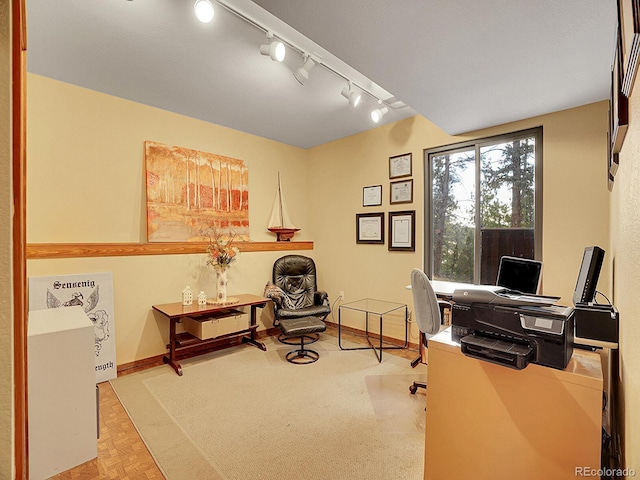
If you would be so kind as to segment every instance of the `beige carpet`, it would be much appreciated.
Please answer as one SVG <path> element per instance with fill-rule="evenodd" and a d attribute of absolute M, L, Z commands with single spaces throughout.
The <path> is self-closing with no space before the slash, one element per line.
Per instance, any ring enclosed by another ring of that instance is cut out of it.
<path fill-rule="evenodd" d="M 412 396 L 408 388 L 412 380 L 426 378 L 426 368 L 423 364 L 412 370 L 409 361 L 385 352 L 380 364 L 372 351 L 340 351 L 335 338 L 328 335 L 312 346 L 321 354 L 320 360 L 311 365 L 291 365 L 283 357 L 292 347 L 267 338 L 267 352 L 248 346 L 235 347 L 182 361 L 184 375 L 180 377 L 167 365 L 110 380 L 114 389 L 165 476 L 170 480 L 213 479 L 243 480 L 250 479 L 286 480 L 317 479 L 346 479 L 423 479 L 425 395 L 423 390 Z"/>

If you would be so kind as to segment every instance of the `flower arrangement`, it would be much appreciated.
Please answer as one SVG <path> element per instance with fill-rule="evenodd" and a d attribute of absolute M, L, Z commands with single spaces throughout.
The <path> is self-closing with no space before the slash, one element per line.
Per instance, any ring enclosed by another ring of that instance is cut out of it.
<path fill-rule="evenodd" d="M 225 272 L 236 259 L 239 249 L 233 244 L 236 236 L 235 231 L 228 237 L 223 236 L 217 229 L 211 227 L 209 237 L 209 243 L 207 247 L 207 253 L 208 257 L 207 264 L 211 266 L 218 272 Z"/>

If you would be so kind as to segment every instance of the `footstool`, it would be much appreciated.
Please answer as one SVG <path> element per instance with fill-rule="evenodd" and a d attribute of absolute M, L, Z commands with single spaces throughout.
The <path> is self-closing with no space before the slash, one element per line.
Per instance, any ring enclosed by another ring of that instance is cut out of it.
<path fill-rule="evenodd" d="M 305 349 L 305 339 L 307 335 L 326 331 L 326 324 L 317 317 L 308 316 L 306 317 L 287 319 L 281 319 L 279 323 L 279 327 L 282 333 L 285 338 L 296 337 L 300 337 L 300 348 L 287 353 L 286 360 L 295 364 L 307 364 L 312 363 L 318 360 L 319 355 L 316 351 Z"/>

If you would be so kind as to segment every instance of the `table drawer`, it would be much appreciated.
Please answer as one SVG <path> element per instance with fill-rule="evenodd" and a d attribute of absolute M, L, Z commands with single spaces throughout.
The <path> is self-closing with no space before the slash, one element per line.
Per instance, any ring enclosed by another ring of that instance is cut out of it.
<path fill-rule="evenodd" d="M 184 330 L 202 340 L 205 340 L 240 331 L 245 330 L 249 328 L 249 318 L 248 314 L 238 310 L 230 312 L 226 312 L 223 316 L 218 316 L 206 318 L 197 318 L 185 317 L 182 322 Z"/>

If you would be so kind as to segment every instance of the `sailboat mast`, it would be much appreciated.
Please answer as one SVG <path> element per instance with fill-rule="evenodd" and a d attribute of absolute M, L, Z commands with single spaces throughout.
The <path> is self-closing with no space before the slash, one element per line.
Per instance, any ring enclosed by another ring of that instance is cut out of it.
<path fill-rule="evenodd" d="M 279 211 L 280 221 L 279 226 L 284 226 L 285 225 L 284 221 L 283 212 L 283 203 L 281 185 L 280 178 L 280 174 L 278 171 L 278 191 Z"/>

